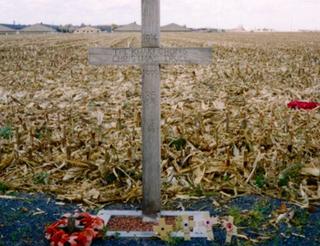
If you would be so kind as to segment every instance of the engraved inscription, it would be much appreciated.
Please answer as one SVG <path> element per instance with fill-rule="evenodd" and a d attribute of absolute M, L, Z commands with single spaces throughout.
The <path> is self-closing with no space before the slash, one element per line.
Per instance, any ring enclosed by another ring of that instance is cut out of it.
<path fill-rule="evenodd" d="M 187 51 L 183 49 L 161 49 L 159 53 L 159 56 L 164 57 L 164 62 L 181 62 L 186 60 L 187 58 Z"/>
<path fill-rule="evenodd" d="M 130 56 L 130 50 L 124 49 L 116 49 L 112 51 L 114 52 L 113 56 L 113 62 L 123 62 L 128 60 Z"/>
<path fill-rule="evenodd" d="M 155 63 L 160 61 L 163 62 L 184 62 L 187 58 L 187 50 L 183 49 L 165 49 L 144 48 L 140 49 L 117 49 L 113 50 L 112 62 L 117 63 L 124 63 L 128 62 L 137 63 Z"/>
<path fill-rule="evenodd" d="M 142 36 L 142 40 L 144 43 L 157 42 L 159 41 L 159 36 L 155 34 L 143 34 Z"/>
<path fill-rule="evenodd" d="M 139 64 L 145 65 L 150 64 L 150 65 L 163 64 L 210 64 L 212 59 L 212 53 L 210 49 L 203 49 L 191 48 L 187 49 L 171 48 L 135 48 L 131 49 L 125 48 L 114 49 L 108 48 L 90 48 L 89 58 L 90 64 L 100 65 L 105 64 L 122 64 L 120 65 Z"/>

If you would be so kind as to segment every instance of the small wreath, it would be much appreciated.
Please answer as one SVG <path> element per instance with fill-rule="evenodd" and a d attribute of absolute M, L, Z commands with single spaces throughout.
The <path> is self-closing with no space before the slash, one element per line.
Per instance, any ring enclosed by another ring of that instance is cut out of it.
<path fill-rule="evenodd" d="M 96 216 L 93 216 L 88 213 L 75 213 L 74 215 L 70 214 L 66 214 L 56 222 L 48 226 L 45 231 L 45 236 L 50 242 L 50 246 L 90 246 L 92 242 L 95 238 L 100 238 L 103 236 L 104 220 Z"/>

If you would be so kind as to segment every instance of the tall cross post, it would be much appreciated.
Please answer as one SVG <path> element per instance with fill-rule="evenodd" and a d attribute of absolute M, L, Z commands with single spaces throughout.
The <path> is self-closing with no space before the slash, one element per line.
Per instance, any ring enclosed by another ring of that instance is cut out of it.
<path fill-rule="evenodd" d="M 143 173 L 142 177 L 143 181 L 143 197 L 142 208 L 144 215 L 151 217 L 155 217 L 156 214 L 160 212 L 161 206 L 161 149 L 160 120 L 160 64 L 144 64 L 142 67 L 142 157 Z M 142 0 L 142 48 L 160 48 L 160 0 Z"/>
<path fill-rule="evenodd" d="M 120 48 L 116 49 L 110 48 L 89 48 L 89 63 L 95 65 L 105 65 L 109 64 L 118 65 L 136 65 L 138 64 L 142 66 L 142 146 L 143 186 L 143 195 L 142 210 L 145 217 L 153 219 L 157 218 L 161 208 L 161 154 L 160 115 L 160 64 L 210 64 L 212 61 L 212 50 L 208 48 L 160 48 L 160 0 L 142 0 L 142 48 Z"/>

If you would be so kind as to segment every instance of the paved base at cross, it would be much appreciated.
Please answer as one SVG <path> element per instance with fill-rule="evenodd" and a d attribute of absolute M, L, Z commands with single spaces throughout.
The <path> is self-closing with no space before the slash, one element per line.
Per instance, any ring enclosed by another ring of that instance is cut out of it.
<path fill-rule="evenodd" d="M 54 199 L 47 200 L 50 197 L 43 195 L 33 195 L 17 194 L 18 199 L 9 200 L 0 198 L 0 246 L 18 245 L 25 246 L 32 245 L 44 246 L 48 245 L 43 233 L 45 225 L 49 224 L 58 219 L 63 213 L 72 212 L 79 207 L 75 204 L 57 205 Z M 301 226 L 289 228 L 284 222 L 280 224 L 279 229 L 267 232 L 271 235 L 271 239 L 257 245 L 312 245 L 319 245 L 320 231 L 319 220 L 320 222 L 320 208 L 317 208 L 314 212 L 309 214 L 309 218 Z M 265 200 L 270 204 L 267 213 L 271 212 L 281 205 L 281 201 L 264 197 L 252 196 L 246 196 L 244 197 L 236 198 L 225 204 L 228 208 L 237 208 L 241 211 L 249 210 L 260 202 Z M 107 241 L 103 240 L 95 241 L 91 246 L 118 245 L 166 245 L 159 240 L 149 239 L 113 239 Z M 217 209 L 212 206 L 212 197 L 183 204 L 187 210 L 208 210 L 213 215 L 225 215 L 228 211 L 224 209 Z M 193 239 L 192 241 L 179 243 L 176 245 L 213 245 L 212 242 L 201 239 Z M 215 245 L 223 245 L 225 232 L 218 227 L 215 231 Z M 137 204 L 115 204 L 108 207 L 110 209 L 132 209 L 139 208 Z M 254 238 L 261 233 L 259 228 L 248 227 L 242 233 Z M 179 201 L 170 204 L 174 208 L 178 207 Z M 295 232 L 306 237 L 291 236 Z M 40 211 L 39 209 L 44 211 L 44 214 L 31 215 Z M 239 241 L 245 242 L 238 238 Z"/>

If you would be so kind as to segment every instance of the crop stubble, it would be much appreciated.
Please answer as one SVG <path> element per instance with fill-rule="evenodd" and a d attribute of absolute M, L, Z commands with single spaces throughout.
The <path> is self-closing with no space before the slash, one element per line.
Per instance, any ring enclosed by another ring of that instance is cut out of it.
<path fill-rule="evenodd" d="M 303 205 L 320 200 L 320 117 L 319 110 L 307 112 L 287 109 L 286 104 L 289 100 L 296 99 L 320 101 L 320 33 L 296 34 L 199 34 L 189 33 L 185 34 L 164 34 L 162 45 L 168 47 L 214 47 L 214 60 L 211 66 L 162 66 L 162 158 L 163 198 L 165 203 L 170 198 L 191 198 L 218 193 L 228 196 L 250 193 L 266 194 L 284 198 Z M 58 198 L 81 202 L 94 206 L 98 204 L 120 201 L 124 202 L 141 199 L 141 124 L 140 117 L 141 103 L 140 68 L 135 66 L 114 66 L 96 67 L 88 65 L 87 56 L 88 47 L 138 47 L 140 40 L 138 34 L 110 34 L 106 35 L 75 35 L 19 36 L 0 37 L 0 129 L 9 131 L 9 135 L 0 136 L 0 181 L 13 190 L 50 192 L 56 194 Z"/>

